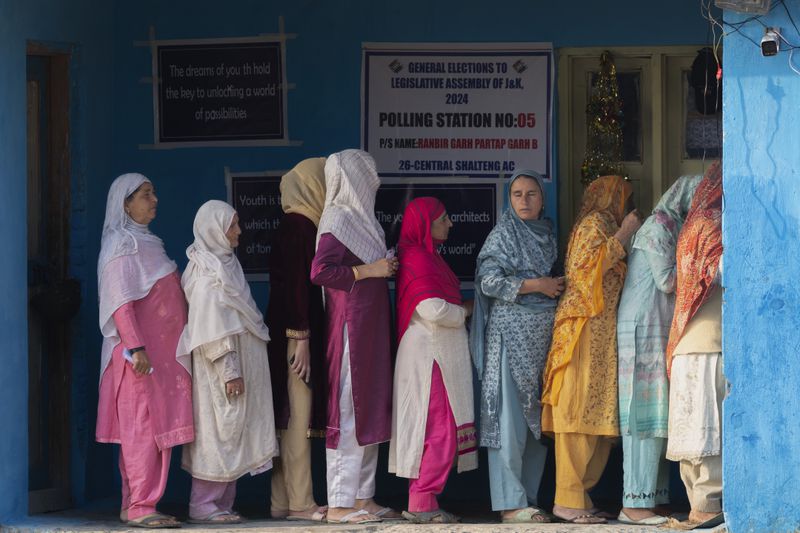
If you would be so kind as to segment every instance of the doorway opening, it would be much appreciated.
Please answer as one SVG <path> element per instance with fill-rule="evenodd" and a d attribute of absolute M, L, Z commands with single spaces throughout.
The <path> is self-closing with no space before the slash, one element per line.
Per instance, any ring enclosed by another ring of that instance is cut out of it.
<path fill-rule="evenodd" d="M 29 514 L 65 509 L 71 506 L 70 481 L 70 399 L 71 377 L 70 323 L 80 304 L 80 285 L 69 277 L 69 256 L 71 169 L 70 144 L 70 76 L 71 50 L 30 42 L 27 49 L 27 200 L 29 385 L 28 409 L 29 475 Z"/>

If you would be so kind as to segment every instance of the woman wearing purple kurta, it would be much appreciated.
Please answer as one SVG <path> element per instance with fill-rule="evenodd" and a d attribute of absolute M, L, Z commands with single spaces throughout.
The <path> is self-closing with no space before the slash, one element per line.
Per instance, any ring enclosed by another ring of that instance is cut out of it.
<path fill-rule="evenodd" d="M 317 251 L 312 264 L 311 281 L 324 287 L 326 310 L 326 358 L 328 369 L 328 416 L 326 438 L 327 455 L 328 521 L 338 523 L 362 523 L 379 521 L 383 518 L 400 518 L 398 513 L 373 502 L 378 449 L 377 443 L 388 441 L 391 436 L 392 367 L 390 349 L 390 309 L 387 279 L 396 272 L 397 259 L 387 257 L 384 233 L 374 215 L 375 196 L 380 183 L 373 158 L 363 151 L 347 150 L 328 157 L 325 167 L 326 198 L 317 236 Z"/>

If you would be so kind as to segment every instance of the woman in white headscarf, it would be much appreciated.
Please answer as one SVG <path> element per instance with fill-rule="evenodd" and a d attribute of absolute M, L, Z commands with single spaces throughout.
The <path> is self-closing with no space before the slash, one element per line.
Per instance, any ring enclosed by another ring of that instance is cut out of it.
<path fill-rule="evenodd" d="M 193 476 L 189 513 L 191 523 L 231 524 L 241 521 L 241 517 L 232 510 L 238 478 L 248 473 L 254 475 L 268 470 L 277 451 L 269 368 L 267 354 L 268 330 L 253 300 L 241 266 L 234 252 L 240 233 L 238 214 L 226 202 L 211 200 L 198 209 L 193 228 L 195 241 L 187 250 L 189 263 L 181 280 L 189 306 L 189 319 L 181 340 L 182 349 L 193 354 L 195 441 L 184 448 L 182 467 Z"/>
<path fill-rule="evenodd" d="M 186 305 L 175 263 L 167 257 L 161 240 L 149 231 L 148 225 L 156 216 L 157 201 L 152 183 L 142 174 L 124 174 L 115 179 L 109 190 L 98 265 L 99 323 L 104 338 L 102 347 L 96 441 L 120 444 L 119 466 L 122 482 L 121 520 L 132 527 L 179 527 L 176 518 L 156 512 L 156 507 L 166 487 L 172 447 L 192 441 L 194 437 L 189 352 L 176 349 L 187 318 Z"/>

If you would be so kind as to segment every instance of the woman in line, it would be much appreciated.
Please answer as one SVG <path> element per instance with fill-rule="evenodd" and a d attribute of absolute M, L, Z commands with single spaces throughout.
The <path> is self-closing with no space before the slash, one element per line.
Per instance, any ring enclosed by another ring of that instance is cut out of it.
<path fill-rule="evenodd" d="M 317 251 L 312 264 L 311 281 L 325 288 L 326 318 L 328 405 L 326 441 L 328 506 L 327 521 L 337 523 L 363 523 L 379 521 L 383 518 L 400 518 L 399 513 L 374 502 L 378 444 L 389 440 L 391 435 L 392 374 L 390 342 L 390 308 L 387 278 L 393 276 L 397 268 L 397 259 L 388 257 L 383 230 L 374 215 L 375 196 L 380 183 L 372 157 L 364 151 L 346 150 L 329 156 L 325 165 L 326 200 L 318 231 Z"/>
<path fill-rule="evenodd" d="M 722 174 L 719 162 L 715 162 L 706 172 L 696 191 L 677 245 L 677 277 L 675 311 L 670 331 L 667 352 L 667 368 L 670 373 L 669 426 L 667 459 L 680 462 L 680 471 L 691 506 L 689 522 L 696 527 L 713 527 L 723 522 L 721 441 L 722 435 L 722 403 L 726 393 L 727 382 L 723 373 L 723 360 L 721 336 L 721 319 L 723 292 L 720 280 L 723 253 L 721 232 L 722 188 Z"/>
<path fill-rule="evenodd" d="M 412 200 L 405 209 L 398 243 L 397 310 L 399 345 L 395 369 L 392 432 L 389 456 L 389 471 L 410 479 L 408 511 L 402 514 L 413 523 L 457 523 L 458 518 L 440 508 L 436 498 L 443 490 L 456 456 L 458 472 L 477 469 L 477 437 L 474 424 L 472 378 L 465 320 L 471 313 L 472 301 L 462 304 L 459 281 L 436 248 L 446 240 L 452 224 L 442 203 L 435 198 L 423 197 Z"/>
<path fill-rule="evenodd" d="M 617 327 L 620 431 L 622 435 L 624 480 L 623 507 L 617 519 L 622 522 L 643 525 L 659 525 L 668 519 L 652 512 L 657 505 L 669 503 L 669 472 L 665 458 L 668 421 L 669 389 L 666 373 L 666 347 L 673 314 L 676 273 L 676 246 L 679 233 L 691 204 L 693 194 L 702 176 L 682 176 L 670 187 L 634 237 L 627 263 L 628 268 L 619 305 Z"/>
<path fill-rule="evenodd" d="M 271 468 L 271 461 L 277 452 L 267 351 L 268 331 L 255 304 L 240 264 L 234 253 L 241 232 L 237 213 L 228 203 L 213 199 L 200 206 L 193 224 L 194 242 L 187 248 L 188 266 L 181 279 L 189 306 L 189 319 L 181 340 L 183 351 L 192 351 L 193 363 L 195 441 L 184 447 L 182 467 L 193 476 L 189 511 L 190 523 L 229 524 L 241 521 L 241 517 L 233 511 L 237 479 L 248 473 L 255 475 Z"/>
<path fill-rule="evenodd" d="M 487 238 L 478 256 L 475 283 L 476 298 L 470 341 L 473 358 L 481 382 L 481 446 L 488 447 L 490 486 L 493 510 L 499 511 L 503 523 L 548 522 L 547 516 L 537 507 L 537 497 L 547 452 L 540 442 L 541 430 L 540 383 L 551 335 L 556 299 L 564 289 L 564 279 L 550 275 L 557 257 L 557 247 L 551 222 L 543 218 L 544 194 L 541 176 L 534 171 L 522 170 L 512 176 L 509 192 L 511 205 Z"/>
<path fill-rule="evenodd" d="M 556 469 L 556 490 L 553 514 L 562 519 L 575 523 L 603 523 L 607 520 L 594 508 L 588 492 L 600 479 L 608 459 L 613 439 L 619 436 L 616 327 L 617 307 L 625 275 L 625 247 L 640 225 L 638 213 L 632 210 L 625 216 L 632 190 L 631 185 L 620 176 L 605 176 L 597 179 L 588 186 L 584 194 L 583 203 L 570 237 L 565 263 L 567 285 L 556 311 L 552 345 L 548 356 L 544 379 L 542 426 L 544 431 L 555 435 Z"/>
<path fill-rule="evenodd" d="M 273 396 L 280 448 L 280 457 L 275 458 L 271 482 L 271 517 L 294 520 L 324 521 L 326 508 L 318 506 L 313 497 L 310 436 L 322 436 L 326 425 L 326 383 L 324 340 L 324 313 L 321 289 L 310 282 L 311 264 L 315 253 L 316 235 L 325 200 L 325 158 L 313 158 L 302 161 L 282 177 L 280 185 L 283 216 L 273 239 L 270 261 L 270 296 L 266 319 L 272 336 L 269 353 Z"/>
<path fill-rule="evenodd" d="M 189 352 L 178 350 L 178 342 L 187 319 L 186 305 L 175 263 L 166 256 L 162 241 L 148 230 L 148 225 L 156 216 L 157 199 L 152 183 L 142 174 L 124 174 L 115 179 L 109 190 L 98 265 L 99 305 L 100 328 L 104 337 L 101 355 L 100 383 L 96 438 L 100 442 L 120 444 L 119 466 L 122 480 L 122 503 L 120 517 L 128 526 L 154 528 L 180 527 L 175 518 L 157 512 L 156 507 L 165 490 L 173 446 L 193 441 L 192 388 Z"/>

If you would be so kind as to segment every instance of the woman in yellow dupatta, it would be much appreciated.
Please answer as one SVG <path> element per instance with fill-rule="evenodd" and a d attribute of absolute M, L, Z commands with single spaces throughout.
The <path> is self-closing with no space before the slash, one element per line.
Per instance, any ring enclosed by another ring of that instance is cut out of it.
<path fill-rule="evenodd" d="M 625 215 L 632 190 L 631 185 L 619 176 L 603 176 L 591 183 L 584 193 L 583 204 L 570 237 L 566 258 L 566 290 L 557 307 L 552 344 L 544 374 L 542 424 L 543 431 L 554 435 L 556 455 L 556 492 L 553 513 L 560 518 L 576 523 L 602 523 L 606 520 L 598 515 L 587 492 L 599 481 L 607 462 L 613 438 L 619 436 L 617 377 L 616 313 L 626 270 L 624 248 L 640 225 L 638 212 L 633 211 Z"/>

